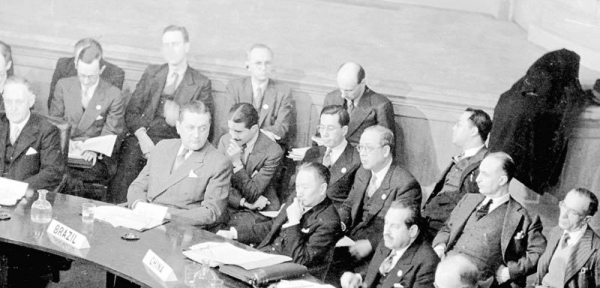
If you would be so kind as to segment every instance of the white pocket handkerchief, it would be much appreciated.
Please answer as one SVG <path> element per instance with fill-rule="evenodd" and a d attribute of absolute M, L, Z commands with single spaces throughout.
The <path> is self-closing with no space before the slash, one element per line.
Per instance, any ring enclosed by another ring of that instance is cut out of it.
<path fill-rule="evenodd" d="M 28 147 L 30 148 L 26 151 L 26 155 L 33 155 L 39 153 L 36 150 L 31 147 Z"/>
<path fill-rule="evenodd" d="M 104 117 L 101 115 L 100 115 L 94 120 L 102 120 Z"/>
<path fill-rule="evenodd" d="M 305 234 L 310 232 L 310 229 L 308 228 L 302 228 L 301 231 L 302 233 L 306 233 Z"/>
<path fill-rule="evenodd" d="M 198 175 L 192 170 L 190 170 L 190 172 L 188 176 L 188 177 L 193 178 L 198 178 Z"/>
<path fill-rule="evenodd" d="M 254 171 L 251 176 L 251 178 L 252 178 L 259 173 L 257 172 L 259 171 L 255 170 Z"/>

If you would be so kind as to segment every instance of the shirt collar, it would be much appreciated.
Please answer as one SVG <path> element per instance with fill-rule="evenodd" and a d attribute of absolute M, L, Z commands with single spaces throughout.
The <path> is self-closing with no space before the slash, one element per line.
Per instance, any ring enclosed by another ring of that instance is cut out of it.
<path fill-rule="evenodd" d="M 178 79 L 182 79 L 182 78 L 186 71 L 188 67 L 187 65 L 175 66 L 170 66 L 169 64 L 168 78 L 166 79 L 169 79 L 173 73 L 177 73 L 179 78 Z M 179 81 L 181 80 L 177 80 Z"/>
<path fill-rule="evenodd" d="M 87 95 L 85 95 L 89 97 L 90 100 L 92 98 L 98 86 L 100 81 L 102 80 L 98 79 L 98 81 L 87 90 Z M 82 91 L 85 91 L 85 87 L 80 83 Z"/>
<path fill-rule="evenodd" d="M 484 146 L 485 145 L 481 145 L 476 147 L 464 150 L 464 157 L 471 157 L 478 153 Z"/>
<path fill-rule="evenodd" d="M 568 241 L 568 245 L 571 246 L 577 243 L 582 237 L 587 229 L 588 225 L 589 224 L 586 224 L 574 231 L 570 232 L 569 232 L 565 230 L 563 234 L 567 234 L 568 233 L 570 238 Z"/>
<path fill-rule="evenodd" d="M 188 149 L 184 147 L 183 144 L 181 144 L 179 149 L 177 155 L 180 155 L 183 151 L 183 149 Z M 184 158 L 186 159 L 195 151 L 193 150 L 188 150 L 188 151 L 185 156 Z"/>
<path fill-rule="evenodd" d="M 488 213 L 492 211 L 501 205 L 509 201 L 510 197 L 510 194 L 508 193 L 504 195 L 496 198 L 493 198 L 493 202 L 490 206 L 489 208 L 489 212 Z M 484 205 L 489 201 L 492 200 L 492 198 L 486 196 L 485 200 L 481 203 Z"/>
<path fill-rule="evenodd" d="M 262 83 L 258 83 L 253 80 L 251 80 L 253 91 L 253 93 L 256 92 L 257 88 L 261 88 L 262 93 L 264 94 L 265 91 L 268 84 L 269 80 L 266 81 Z"/>
<path fill-rule="evenodd" d="M 376 173 L 372 171 L 371 170 L 372 176 L 378 177 L 376 179 L 376 184 L 379 188 L 385 176 L 389 170 L 393 161 L 392 159 L 385 167 L 378 172 Z"/>

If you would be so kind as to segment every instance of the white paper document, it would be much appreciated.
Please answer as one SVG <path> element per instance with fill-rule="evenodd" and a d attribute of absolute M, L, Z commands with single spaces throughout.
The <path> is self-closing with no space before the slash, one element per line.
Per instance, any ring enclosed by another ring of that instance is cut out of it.
<path fill-rule="evenodd" d="M 118 135 L 106 135 L 104 136 L 100 136 L 87 139 L 83 141 L 70 141 L 69 146 L 69 153 L 68 158 L 81 159 L 84 151 L 92 151 L 100 153 L 108 156 L 112 156 L 113 149 Z"/>
<path fill-rule="evenodd" d="M 335 246 L 336 247 L 347 247 L 351 246 L 355 244 L 355 241 L 346 236 L 345 236 L 337 242 Z"/>
<path fill-rule="evenodd" d="M 141 231 L 147 230 L 163 224 L 166 213 L 168 208 L 166 207 L 147 203 L 139 202 L 133 210 L 122 207 L 109 205 L 105 206 L 99 206 L 94 209 L 94 218 L 100 220 L 107 222 L 116 227 L 123 227 Z"/>
<path fill-rule="evenodd" d="M 321 284 L 305 280 L 281 280 L 281 281 L 269 287 L 280 288 L 334 288 L 334 286 L 327 284 Z"/>
<path fill-rule="evenodd" d="M 287 157 L 295 161 L 301 161 L 304 157 L 306 153 L 311 147 L 303 147 L 301 148 L 292 148 L 292 149 Z"/>
<path fill-rule="evenodd" d="M 230 243 L 224 242 L 206 242 L 190 247 L 190 249 L 183 252 L 185 256 L 197 262 L 200 262 L 204 259 L 211 259 L 211 264 L 213 261 L 224 264 L 236 265 L 248 270 L 270 266 L 293 260 L 292 258 L 284 255 L 271 254 L 258 251 L 251 251 L 237 247 Z"/>
<path fill-rule="evenodd" d="M 16 204 L 20 199 L 24 197 L 28 187 L 28 183 L 13 180 L 6 178 L 0 177 L 0 205 L 7 206 L 12 206 Z"/>

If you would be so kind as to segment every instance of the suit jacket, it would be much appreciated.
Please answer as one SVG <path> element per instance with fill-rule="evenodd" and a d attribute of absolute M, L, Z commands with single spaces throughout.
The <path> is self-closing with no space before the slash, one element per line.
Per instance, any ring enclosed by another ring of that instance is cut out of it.
<path fill-rule="evenodd" d="M 598 287 L 600 284 L 600 237 L 588 226 L 583 236 L 573 248 L 571 257 L 574 264 L 572 267 L 568 267 L 565 276 L 564 282 L 560 283 L 559 287 L 577 288 Z M 564 232 L 560 227 L 556 226 L 549 232 L 548 245 L 546 250 L 539 260 L 537 268 L 537 284 L 540 285 L 544 276 L 548 273 L 548 269 L 553 255 L 559 243 Z M 587 279 L 587 286 L 579 280 L 583 278 Z"/>
<path fill-rule="evenodd" d="M 48 108 L 50 108 L 54 94 L 55 88 L 57 83 L 60 79 L 72 77 L 77 75 L 74 57 L 66 57 L 58 59 L 52 78 L 50 86 L 50 91 L 48 99 Z M 104 65 L 106 68 L 102 72 L 100 76 L 102 79 L 114 86 L 120 90 L 122 90 L 125 76 L 124 70 L 109 62 L 102 60 L 101 65 Z"/>
<path fill-rule="evenodd" d="M 448 193 L 439 194 L 444 185 L 448 174 L 453 166 L 453 162 L 444 170 L 441 177 L 434 187 L 424 206 L 422 216 L 428 220 L 430 237 L 433 238 L 441 228 L 458 202 L 466 193 L 479 193 L 479 189 L 475 181 L 479 173 L 478 169 L 481 162 L 488 152 L 485 146 L 469 159 L 472 164 L 466 167 L 460 176 L 459 186 L 457 191 Z"/>
<path fill-rule="evenodd" d="M 291 90 L 288 86 L 274 79 L 269 79 L 267 86 L 263 94 L 263 99 L 261 107 L 258 111 L 259 117 L 259 127 L 280 136 L 283 143 L 291 143 L 295 135 L 296 127 L 295 110 L 295 106 Z M 234 104 L 244 102 L 253 104 L 254 100 L 254 92 L 252 86 L 252 82 L 250 77 L 246 77 L 232 80 L 228 83 L 226 95 L 227 99 L 227 112 Z"/>
<path fill-rule="evenodd" d="M 308 267 L 320 265 L 322 262 L 327 261 L 326 256 L 330 254 L 338 240 L 341 238 L 341 228 L 338 214 L 330 199 L 326 198 L 323 201 L 304 213 L 300 220 L 299 224 L 284 228 L 281 227 L 287 222 L 287 213 L 284 205 L 282 210 L 277 217 L 265 222 L 259 223 L 250 227 L 236 227 L 238 234 L 238 241 L 248 244 L 255 243 L 260 243 L 256 248 L 265 251 L 290 256 L 294 262 Z M 284 238 L 280 245 L 273 245 L 273 241 L 280 236 Z"/>
<path fill-rule="evenodd" d="M 371 171 L 361 167 L 357 171 L 353 185 L 347 198 L 339 209 L 340 218 L 342 222 L 345 234 L 357 236 L 352 240 L 367 239 L 370 241 L 372 247 L 377 247 L 383 233 L 384 218 L 391 204 L 395 200 L 402 200 L 420 205 L 422 197 L 420 185 L 414 177 L 406 170 L 395 163 L 392 163 L 389 170 L 382 181 L 380 186 L 371 197 L 370 211 L 362 211 L 364 197 L 372 175 Z M 368 213 L 366 221 L 362 221 L 362 213 Z"/>
<path fill-rule="evenodd" d="M 124 127 L 123 125 L 124 101 L 120 90 L 101 79 L 93 95 L 88 104 L 88 108 L 84 110 L 81 103 L 81 85 L 78 77 L 71 77 L 59 80 L 56 86 L 55 94 L 49 112 L 51 116 L 60 118 L 65 120 L 72 126 L 71 135 L 71 139 L 85 139 L 93 137 L 108 135 L 120 135 L 123 131 Z"/>
<path fill-rule="evenodd" d="M 30 188 L 35 190 L 40 189 L 46 189 L 51 190 L 57 187 L 62 179 L 66 163 L 61 151 L 60 142 L 60 132 L 55 126 L 36 114 L 32 113 L 27 123 L 21 132 L 14 146 L 14 157 L 8 168 L 8 173 L 7 178 L 28 183 Z M 0 114 L 0 171 L 4 171 L 6 141 L 9 141 L 9 122 L 5 114 Z"/>
<path fill-rule="evenodd" d="M 390 129 L 396 135 L 396 127 L 393 108 L 391 101 L 386 97 L 376 93 L 368 87 L 366 87 L 364 92 L 360 99 L 358 104 L 350 115 L 350 120 L 346 137 L 350 143 L 354 146 L 358 145 L 360 137 L 365 129 L 374 125 L 381 125 Z M 324 107 L 331 105 L 339 105 L 346 106 L 346 102 L 339 90 L 334 90 L 326 95 L 323 106 Z"/>
<path fill-rule="evenodd" d="M 361 165 L 359 154 L 353 146 L 349 142 L 345 149 L 337 160 L 329 169 L 331 176 L 327 191 L 327 196 L 335 202 L 342 203 L 345 201 L 353 184 L 356 173 Z M 303 163 L 312 162 L 322 163 L 327 147 L 321 146 L 314 146 L 307 151 L 302 161 Z"/>
<path fill-rule="evenodd" d="M 498 263 L 498 266 L 503 265 L 509 268 L 510 280 L 517 283 L 524 283 L 526 276 L 534 273 L 540 256 L 546 247 L 546 240 L 542 233 L 542 224 L 538 216 L 531 217 L 526 209 L 519 203 L 510 197 L 504 220 L 501 237 L 501 249 L 503 257 L 503 263 Z M 452 249 L 462 232 L 471 214 L 484 199 L 486 197 L 481 194 L 466 194 L 457 205 L 452 212 L 448 221 L 438 233 L 433 241 L 433 247 L 442 244 L 446 244 L 446 252 Z"/>
<path fill-rule="evenodd" d="M 435 252 L 430 245 L 430 243 L 423 240 L 424 238 L 419 235 L 410 245 L 395 265 L 382 282 L 381 288 L 393 288 L 395 283 L 400 283 L 401 287 L 424 288 L 433 288 L 435 271 L 440 260 Z M 363 287 L 368 288 L 376 288 L 379 282 L 381 276 L 379 269 L 382 263 L 391 253 L 391 249 L 387 248 L 382 241 L 378 246 L 368 268 L 366 275 L 363 275 Z"/>
<path fill-rule="evenodd" d="M 160 65 L 149 65 L 145 71 L 137 85 L 127 106 L 127 112 L 125 118 L 125 122 L 129 132 L 133 133 L 140 128 L 145 127 L 146 129 L 155 117 L 161 95 L 162 95 L 168 74 L 168 64 Z M 211 81 L 198 71 L 188 66 L 184 76 L 173 95 L 174 101 L 180 105 L 190 102 L 192 100 L 201 100 L 213 113 L 213 99 L 211 95 Z"/>
<path fill-rule="evenodd" d="M 258 137 L 250 154 L 249 154 L 244 168 L 234 173 L 232 177 L 232 188 L 229 195 L 229 205 L 235 208 L 239 208 L 240 199 L 245 198 L 247 202 L 253 203 L 262 195 L 269 199 L 270 203 L 262 210 L 269 211 L 277 211 L 280 207 L 279 198 L 275 189 L 271 182 L 280 163 L 284 153 L 280 146 L 265 135 L 259 132 Z M 220 140 L 218 149 L 225 155 L 231 138 L 229 134 L 225 134 Z"/>
<path fill-rule="evenodd" d="M 192 153 L 175 171 L 171 171 L 181 144 L 181 139 L 169 139 L 160 141 L 154 149 L 146 165 L 138 176 L 129 187 L 127 197 L 128 203 L 131 204 L 137 200 L 163 205 L 169 207 L 169 213 L 189 218 L 193 225 L 207 225 L 223 221 L 222 216 L 226 209 L 231 180 L 232 168 L 230 161 L 211 144 L 207 142 L 203 148 Z"/>

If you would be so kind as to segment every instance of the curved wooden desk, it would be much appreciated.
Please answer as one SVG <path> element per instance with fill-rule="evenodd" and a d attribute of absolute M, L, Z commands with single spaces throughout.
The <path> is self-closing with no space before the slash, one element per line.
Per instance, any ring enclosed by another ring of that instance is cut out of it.
<path fill-rule="evenodd" d="M 122 277 L 142 286 L 157 287 L 187 287 L 184 283 L 184 266 L 187 258 L 182 254 L 182 250 L 198 243 L 209 241 L 227 241 L 241 247 L 251 248 L 189 225 L 182 224 L 175 219 L 165 225 L 140 233 L 134 232 L 140 236 L 140 240 L 131 242 L 120 239 L 122 235 L 132 230 L 121 228 L 115 228 L 111 225 L 97 220 L 90 224 L 83 223 L 80 216 L 82 203 L 89 202 L 99 205 L 112 205 L 105 203 L 63 194 L 48 193 L 47 200 L 53 205 L 53 218 L 86 236 L 92 248 L 77 250 L 61 245 L 51 239 L 46 230 L 49 224 L 40 224 L 32 222 L 30 216 L 31 203 L 37 199 L 37 192 L 35 195 L 25 198 L 15 206 L 9 207 L 2 207 L 0 210 L 7 211 L 11 214 L 11 219 L 4 221 L 0 221 L 0 242 L 10 243 L 66 257 L 73 260 L 90 262 L 101 267 L 109 273 Z M 173 268 L 177 277 L 178 282 L 163 282 L 146 269 L 142 261 L 149 248 Z M 219 277 L 225 281 L 225 285 L 229 287 L 244 287 L 243 283 L 220 273 Z M 3 282 L 0 278 L 0 287 Z"/>

